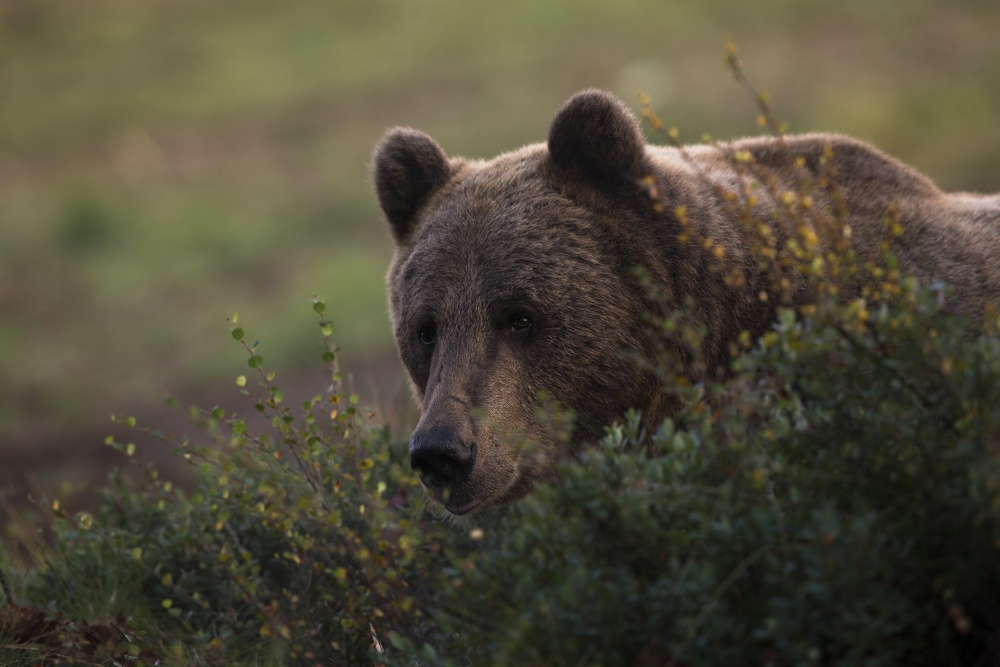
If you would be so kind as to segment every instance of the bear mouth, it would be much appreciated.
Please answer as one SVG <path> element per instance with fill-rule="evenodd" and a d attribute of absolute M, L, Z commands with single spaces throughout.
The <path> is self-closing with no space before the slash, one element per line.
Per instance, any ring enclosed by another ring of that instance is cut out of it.
<path fill-rule="evenodd" d="M 425 490 L 435 503 L 444 509 L 450 514 L 457 517 L 469 515 L 484 506 L 483 500 L 474 496 L 461 487 L 439 490 L 424 485 Z"/>
<path fill-rule="evenodd" d="M 463 482 L 455 485 L 442 488 L 424 487 L 432 496 L 434 500 L 450 514 L 454 516 L 464 516 L 472 513 L 486 504 L 481 496 L 475 492 L 475 486 Z"/>
<path fill-rule="evenodd" d="M 457 505 L 449 501 L 439 501 L 446 510 L 451 514 L 455 516 L 464 516 L 472 513 L 481 507 L 481 503 L 475 499 L 471 499 L 462 504 Z"/>
<path fill-rule="evenodd" d="M 488 506 L 504 505 L 519 500 L 531 492 L 535 486 L 535 479 L 521 471 L 505 490 L 495 496 L 478 497 L 469 491 L 468 486 L 464 484 L 441 492 L 425 487 L 437 503 L 453 516 L 458 517 L 471 515 Z"/>

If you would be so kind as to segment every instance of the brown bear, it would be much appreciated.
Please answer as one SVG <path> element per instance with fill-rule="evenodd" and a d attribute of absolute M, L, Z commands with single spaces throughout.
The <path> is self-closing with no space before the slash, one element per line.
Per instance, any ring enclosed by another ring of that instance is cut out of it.
<path fill-rule="evenodd" d="M 651 354 L 647 313 L 652 309 L 649 281 L 668 296 L 655 307 L 668 310 L 692 297 L 705 334 L 692 376 L 707 377 L 730 362 L 732 343 L 740 334 L 758 337 L 772 325 L 780 295 L 799 303 L 816 296 L 807 288 L 784 282 L 755 257 L 754 238 L 786 249 L 793 239 L 808 246 L 811 233 L 782 225 L 782 215 L 823 209 L 839 230 L 823 236 L 822 244 L 846 243 L 860 255 L 875 258 L 886 237 L 887 218 L 902 229 L 904 242 L 893 247 L 903 271 L 944 279 L 953 286 L 961 307 L 978 314 L 1000 296 L 1000 195 L 944 194 L 924 175 L 859 140 L 824 133 L 678 148 L 647 145 L 635 115 L 613 95 L 591 89 L 573 96 L 554 117 L 547 140 L 485 161 L 448 157 L 431 137 L 410 128 L 391 129 L 374 150 L 373 170 L 377 196 L 396 243 L 388 278 L 391 323 L 422 414 L 410 442 L 411 464 L 435 499 L 455 516 L 520 497 L 550 470 L 552 460 L 602 435 L 604 427 L 633 408 L 641 411 L 648 426 L 657 424 L 674 409 L 669 387 L 621 353 Z M 568 443 L 554 439 L 534 419 L 543 394 L 576 415 Z"/>

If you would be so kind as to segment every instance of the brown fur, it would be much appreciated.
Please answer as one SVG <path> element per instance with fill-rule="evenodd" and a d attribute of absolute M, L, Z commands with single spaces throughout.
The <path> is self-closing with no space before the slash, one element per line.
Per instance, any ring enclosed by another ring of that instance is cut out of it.
<path fill-rule="evenodd" d="M 707 333 L 700 353 L 705 364 L 691 375 L 708 373 L 729 363 L 729 344 L 744 330 L 757 337 L 773 323 L 775 299 L 760 300 L 760 291 L 774 291 L 752 255 L 734 208 L 719 197 L 720 191 L 742 191 L 752 177 L 769 178 L 778 190 L 797 191 L 803 176 L 814 181 L 834 176 L 846 203 L 853 247 L 861 255 L 875 258 L 885 234 L 884 216 L 895 206 L 906 242 L 895 248 L 904 271 L 942 278 L 955 288 L 959 306 L 976 315 L 1000 296 L 1000 195 L 945 194 L 920 173 L 864 143 L 843 136 L 819 134 L 742 140 L 725 146 L 697 146 L 682 150 L 647 145 L 632 113 L 614 97 L 599 91 L 586 91 L 571 98 L 553 120 L 547 144 L 534 144 L 488 161 L 450 159 L 430 137 L 412 129 L 391 129 L 374 151 L 375 188 L 397 245 L 388 276 L 391 315 L 399 350 L 411 378 L 422 415 L 411 441 L 411 461 L 436 499 L 455 515 L 524 495 L 566 446 L 553 441 L 532 418 L 542 391 L 577 415 L 569 447 L 601 437 L 603 427 L 633 407 L 643 411 L 648 424 L 657 423 L 672 410 L 669 392 L 652 375 L 623 360 L 621 351 L 650 352 L 644 315 L 651 307 L 648 291 L 635 276 L 640 266 L 676 305 L 693 296 Z M 783 239 L 778 204 L 762 196 L 752 215 Z M 682 242 L 678 207 L 682 207 L 700 242 Z M 735 169 L 733 154 L 752 154 L 753 171 Z M 516 439 L 540 441 L 533 455 L 525 456 Z M 814 206 L 828 210 L 835 204 L 819 189 Z M 651 182 L 661 206 L 658 213 L 649 195 Z"/>

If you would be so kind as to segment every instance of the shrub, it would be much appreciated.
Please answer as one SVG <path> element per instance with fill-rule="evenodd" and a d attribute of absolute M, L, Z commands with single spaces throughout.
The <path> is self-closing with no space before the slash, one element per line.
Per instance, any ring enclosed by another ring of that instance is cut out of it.
<path fill-rule="evenodd" d="M 637 417 L 610 430 L 602 445 L 563 465 L 560 483 L 541 490 L 512 510 L 491 533 L 495 541 L 464 577 L 453 605 L 473 592 L 480 622 L 467 629 L 477 664 L 709 665 L 792 664 L 936 665 L 983 664 L 998 657 L 1000 598 L 1000 412 L 1000 343 L 995 332 L 971 341 L 960 317 L 942 314 L 937 288 L 907 284 L 895 309 L 881 307 L 858 329 L 856 307 L 823 305 L 812 318 L 799 321 L 785 311 L 777 328 L 740 362 L 738 374 L 711 396 L 696 388 L 687 393 L 683 430 L 667 423 L 655 433 L 640 433 Z"/>
<path fill-rule="evenodd" d="M 407 451 L 344 394 L 332 348 L 322 353 L 332 372 L 328 390 L 292 411 L 253 346 L 246 346 L 260 391 L 242 390 L 267 419 L 265 432 L 255 433 L 243 418 L 215 409 L 196 413 L 207 434 L 202 442 L 180 441 L 176 451 L 200 470 L 198 488 L 188 494 L 150 470 L 148 483 L 133 491 L 119 476 L 111 481 L 96 512 L 58 521 L 52 548 L 24 585 L 23 598 L 44 612 L 49 634 L 25 635 L 13 611 L 4 615 L 5 661 L 55 664 L 72 650 L 87 659 L 164 659 L 179 664 L 378 664 L 725 665 L 759 664 L 972 665 L 997 656 L 1000 585 L 1000 338 L 995 317 L 983 335 L 971 336 L 966 321 L 942 310 L 941 287 L 905 280 L 894 300 L 867 311 L 852 303 L 822 302 L 808 318 L 783 310 L 777 327 L 739 360 L 727 382 L 681 388 L 684 412 L 652 433 L 642 432 L 638 414 L 610 428 L 602 444 L 561 465 L 560 480 L 520 503 L 459 526 L 431 520 L 404 461 Z M 128 641 L 90 641 L 97 628 Z"/>
<path fill-rule="evenodd" d="M 146 427 L 142 430 L 175 446 L 177 453 L 199 469 L 197 488 L 189 494 L 150 468 L 147 483 L 132 491 L 119 474 L 103 492 L 99 510 L 57 522 L 53 548 L 27 583 L 24 598 L 45 610 L 73 617 L 123 623 L 142 628 L 129 650 L 185 664 L 302 663 L 365 664 L 376 633 L 390 630 L 421 638 L 429 621 L 423 606 L 430 595 L 424 575 L 445 566 L 445 528 L 431 522 L 418 503 L 409 500 L 418 483 L 400 464 L 407 445 L 391 442 L 386 429 L 371 426 L 372 414 L 359 411 L 356 395 L 345 394 L 333 348 L 328 345 L 322 355 L 331 370 L 331 386 L 295 411 L 286 405 L 273 373 L 265 373 L 257 347 L 244 344 L 259 383 L 256 391 L 243 375 L 236 381 L 264 419 L 264 431 L 255 432 L 244 418 L 216 409 L 191 412 L 204 430 L 201 440 L 173 440 Z M 59 654 L 43 643 L 28 642 L 43 658 L 55 661 Z M 136 445 L 108 441 L 131 458 Z M 333 332 L 329 321 L 320 319 L 325 342 Z M 232 336 L 242 342 L 243 332 L 233 317 Z M 447 536 L 449 544 L 460 544 L 461 537 Z M 321 314 L 325 305 L 318 299 L 313 307 Z M 134 418 L 119 420 L 134 427 Z M 30 656 L 27 645 L 17 650 Z"/>

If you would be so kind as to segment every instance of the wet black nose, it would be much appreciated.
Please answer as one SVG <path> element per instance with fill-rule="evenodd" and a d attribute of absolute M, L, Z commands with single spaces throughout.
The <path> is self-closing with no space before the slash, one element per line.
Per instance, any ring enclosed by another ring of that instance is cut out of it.
<path fill-rule="evenodd" d="M 419 474 L 424 485 L 435 491 L 440 491 L 460 485 L 470 475 L 475 459 L 475 445 L 468 446 L 452 431 L 444 428 L 413 433 L 410 443 L 410 455 L 411 467 Z"/>

